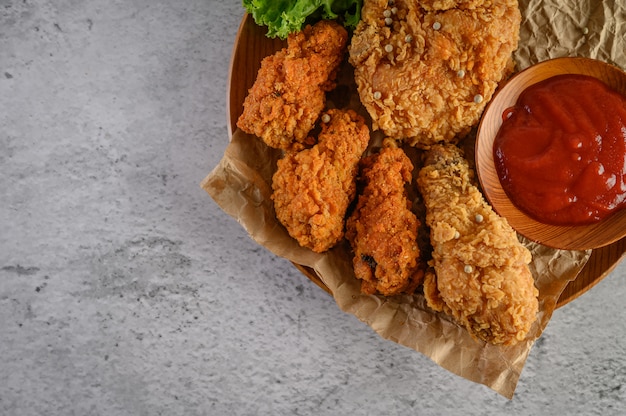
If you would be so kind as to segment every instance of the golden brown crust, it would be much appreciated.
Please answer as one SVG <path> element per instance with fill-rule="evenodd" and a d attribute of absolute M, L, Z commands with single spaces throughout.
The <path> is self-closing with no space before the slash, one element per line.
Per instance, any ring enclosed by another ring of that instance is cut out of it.
<path fill-rule="evenodd" d="M 349 61 L 355 68 L 355 78 L 361 100 L 373 119 L 373 128 L 382 130 L 386 136 L 405 140 L 409 145 L 425 147 L 441 141 L 453 142 L 467 134 L 476 123 L 499 83 L 511 68 L 511 54 L 517 47 L 521 17 L 516 0 L 488 1 L 469 0 L 465 1 L 422 1 L 396 0 L 393 7 L 398 10 L 389 17 L 391 24 L 385 22 L 390 7 L 387 0 L 365 0 L 362 12 L 362 18 L 351 40 Z"/>
<path fill-rule="evenodd" d="M 532 259 L 530 253 L 519 241 L 515 232 L 504 218 L 498 216 L 486 202 L 477 187 L 473 184 L 471 172 L 459 148 L 453 145 L 435 145 L 427 154 L 425 165 L 419 172 L 418 185 L 426 205 L 426 221 L 431 230 L 432 255 L 435 274 L 428 276 L 424 286 L 425 297 L 433 309 L 446 312 L 464 324 L 472 335 L 482 340 L 497 344 L 512 344 L 524 339 L 536 318 L 538 307 L 538 293 L 528 266 Z"/>
<path fill-rule="evenodd" d="M 307 26 L 300 32 L 292 34 L 288 37 L 288 46 L 263 60 L 255 81 L 244 102 L 244 109 L 236 125 L 247 133 L 254 134 L 264 140 L 268 146 L 290 151 L 299 150 L 312 143 L 308 135 L 325 106 L 325 93 L 335 88 L 335 80 L 338 69 L 344 57 L 348 36 L 346 30 L 336 22 L 323 20 L 312 26 Z"/>
<path fill-rule="evenodd" d="M 413 165 L 402 149 L 389 147 L 381 149 L 380 153 L 365 157 L 362 162 L 362 175 L 365 186 L 363 192 L 359 195 L 356 209 L 346 223 L 346 237 L 350 242 L 354 253 L 353 264 L 356 277 L 362 280 L 361 291 L 367 294 L 379 293 L 385 295 L 393 295 L 401 293 L 412 293 L 421 283 L 423 272 L 417 240 L 419 222 L 411 209 L 411 203 L 407 198 L 405 185 L 411 182 Z"/>
<path fill-rule="evenodd" d="M 369 142 L 369 130 L 363 118 L 351 110 L 330 109 L 325 114 L 329 116 L 329 121 L 324 123 L 316 145 L 309 149 L 287 154 L 279 161 L 272 183 L 273 192 L 272 196 L 277 217 L 286 228 L 291 236 L 302 246 L 317 252 L 324 252 L 336 244 L 343 236 L 346 211 L 356 192 L 356 177 L 358 170 L 358 163 Z"/>

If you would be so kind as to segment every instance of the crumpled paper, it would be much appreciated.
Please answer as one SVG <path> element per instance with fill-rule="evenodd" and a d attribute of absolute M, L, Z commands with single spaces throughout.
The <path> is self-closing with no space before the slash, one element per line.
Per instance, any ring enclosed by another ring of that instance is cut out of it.
<path fill-rule="evenodd" d="M 626 3 L 618 0 L 520 0 L 519 5 L 522 15 L 519 46 L 514 56 L 519 69 L 552 58 L 575 56 L 589 57 L 613 64 L 626 70 Z"/>
<path fill-rule="evenodd" d="M 465 329 L 447 315 L 429 310 L 422 294 L 387 297 L 360 294 L 360 281 L 355 278 L 349 244 L 344 241 L 326 253 L 318 254 L 299 246 L 277 220 L 271 200 L 271 177 L 282 152 L 267 147 L 255 137 L 236 130 L 220 162 L 201 184 L 222 209 L 240 223 L 255 241 L 276 255 L 283 257 L 313 273 L 328 289 L 341 309 L 366 323 L 382 337 L 413 349 L 427 356 L 442 367 L 462 377 L 489 387 L 507 398 L 512 398 L 524 364 L 533 344 L 548 324 L 560 295 L 567 284 L 576 277 L 589 258 L 590 251 L 569 251 L 553 249 L 522 239 L 533 255 L 531 268 L 539 293 L 539 315 L 526 340 L 513 346 L 498 346 L 474 340 Z M 626 8 L 611 1 L 568 1 L 522 0 L 519 5 L 523 15 L 519 49 L 514 56 L 518 70 L 545 59 L 564 56 L 586 56 L 604 60 L 626 68 L 624 32 L 626 28 Z"/>

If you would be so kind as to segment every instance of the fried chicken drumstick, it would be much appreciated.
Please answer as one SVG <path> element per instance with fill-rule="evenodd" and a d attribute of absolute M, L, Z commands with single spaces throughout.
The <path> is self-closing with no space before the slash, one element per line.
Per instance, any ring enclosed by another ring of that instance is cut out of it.
<path fill-rule="evenodd" d="M 426 204 L 426 221 L 431 230 L 434 273 L 428 271 L 424 284 L 425 296 L 430 307 L 451 315 L 463 324 L 474 337 L 490 343 L 510 345 L 524 339 L 536 318 L 538 307 L 538 292 L 528 265 L 531 261 L 531 254 L 519 241 L 515 232 L 504 218 L 498 216 L 486 202 L 477 187 L 473 185 L 469 167 L 459 148 L 454 145 L 437 145 L 427 152 L 425 164 L 418 174 L 418 186 Z"/>
<path fill-rule="evenodd" d="M 358 172 L 358 163 L 369 142 L 369 130 L 363 118 L 352 110 L 344 110 L 330 109 L 322 118 L 323 122 L 328 115 L 328 121 L 322 124 L 322 130 L 318 138 L 318 143 L 310 149 L 286 154 L 284 158 L 279 160 L 272 184 L 273 192 L 272 196 L 277 217 L 286 228 L 291 236 L 296 239 L 301 246 L 309 248 L 316 252 L 324 252 L 336 244 L 344 236 L 345 214 L 356 193 L 356 176 Z"/>
<path fill-rule="evenodd" d="M 244 109 L 236 124 L 241 130 L 259 137 L 269 146 L 289 151 L 302 149 L 308 143 L 309 133 L 323 110 L 326 102 L 325 93 L 335 87 L 336 74 L 344 56 L 348 37 L 347 31 L 340 25 L 333 21 L 323 20 L 296 33 L 289 35 L 287 47 L 263 59 L 255 81 L 244 102 Z"/>
<path fill-rule="evenodd" d="M 413 165 L 402 149 L 394 147 L 384 147 L 379 153 L 366 157 L 362 161 L 362 174 L 365 185 L 363 192 L 358 196 L 357 207 L 346 223 L 346 237 L 350 242 L 354 253 L 353 264 L 356 277 L 362 280 L 361 287 L 362 293 L 371 294 L 393 295 L 401 293 L 411 293 L 422 282 L 425 267 L 421 267 L 417 237 L 419 221 L 411 210 L 411 203 L 408 199 L 405 185 L 411 182 Z"/>

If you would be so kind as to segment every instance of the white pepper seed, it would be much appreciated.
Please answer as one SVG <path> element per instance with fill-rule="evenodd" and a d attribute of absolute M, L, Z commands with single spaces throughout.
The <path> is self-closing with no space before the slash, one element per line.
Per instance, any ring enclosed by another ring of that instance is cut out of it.
<path fill-rule="evenodd" d="M 461 69 L 457 71 L 457 77 L 462 78 L 466 77 L 465 76 L 465 71 L 462 69 Z"/>
<path fill-rule="evenodd" d="M 411 43 L 413 41 L 413 37 L 410 35 L 406 35 L 405 38 L 405 42 L 407 43 Z"/>
<path fill-rule="evenodd" d="M 398 8 L 397 7 L 393 7 L 391 10 L 392 14 L 395 14 L 393 15 L 397 14 L 398 10 Z"/>
<path fill-rule="evenodd" d="M 327 123 L 329 122 L 331 118 L 328 114 L 324 114 L 321 119 L 323 123 Z"/>
<path fill-rule="evenodd" d="M 475 220 L 477 223 L 481 223 L 484 219 L 484 218 L 481 214 L 477 214 L 476 213 Z"/>
<path fill-rule="evenodd" d="M 389 17 L 385 18 L 385 24 L 389 26 L 392 25 L 393 21 L 393 19 Z"/>
<path fill-rule="evenodd" d="M 589 29 L 586 27 L 585 26 L 582 30 L 582 32 L 585 36 L 586 35 L 589 33 Z"/>
<path fill-rule="evenodd" d="M 433 29 L 436 30 L 436 31 L 441 29 L 441 23 L 439 22 L 434 22 L 432 26 Z"/>
<path fill-rule="evenodd" d="M 393 46 L 391 44 L 387 44 L 384 48 L 387 53 L 389 53 L 393 52 Z"/>
<path fill-rule="evenodd" d="M 455 239 L 457 239 L 457 241 L 460 237 L 460 233 L 459 231 L 455 231 L 454 238 Z"/>
<path fill-rule="evenodd" d="M 483 96 L 480 94 L 476 94 L 474 97 L 474 101 L 477 105 L 478 104 L 482 103 L 483 99 Z"/>
<path fill-rule="evenodd" d="M 390 11 L 392 10 L 386 10 L 383 12 L 383 16 L 387 18 L 390 17 L 391 17 L 392 12 Z"/>
<path fill-rule="evenodd" d="M 470 274 L 468 273 L 472 273 L 473 269 L 474 268 L 470 265 L 465 265 L 464 270 L 464 272 Z"/>
<path fill-rule="evenodd" d="M 376 90 L 373 94 L 373 98 L 377 100 L 381 98 L 382 96 L 381 92 L 377 91 Z"/>

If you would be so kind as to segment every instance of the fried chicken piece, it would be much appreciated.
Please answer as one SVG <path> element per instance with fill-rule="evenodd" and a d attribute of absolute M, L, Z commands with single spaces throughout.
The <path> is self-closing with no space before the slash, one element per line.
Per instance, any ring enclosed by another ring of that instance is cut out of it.
<path fill-rule="evenodd" d="M 513 70 L 512 52 L 517 48 L 521 15 L 516 0 L 491 1 L 487 0 L 434 0 L 422 1 L 396 0 L 393 7 L 395 14 L 391 12 L 388 0 L 364 0 L 361 18 L 349 45 L 349 62 L 355 67 L 355 78 L 361 100 L 372 118 L 374 131 L 380 129 L 389 137 L 405 140 L 407 144 L 424 148 L 438 142 L 455 142 L 467 134 L 477 122 L 499 83 Z"/>
<path fill-rule="evenodd" d="M 289 35 L 287 47 L 263 59 L 254 84 L 244 102 L 244 109 L 236 124 L 241 130 L 259 137 L 269 146 L 285 150 L 300 150 L 307 144 L 308 136 L 325 105 L 325 92 L 332 90 L 335 86 L 336 74 L 344 57 L 348 38 L 347 31 L 340 25 L 333 21 L 323 20 L 312 26 L 308 25 L 302 31 Z"/>
<path fill-rule="evenodd" d="M 354 253 L 353 264 L 356 277 L 361 279 L 361 292 L 367 294 L 379 293 L 386 296 L 402 293 L 412 293 L 422 281 L 425 267 L 420 261 L 420 252 L 417 240 L 420 223 L 411 209 L 412 202 L 407 198 L 405 187 L 412 179 L 413 164 L 401 148 L 393 147 L 383 147 L 379 153 L 363 158 L 362 163 L 362 178 L 365 183 L 364 191 L 359 195 L 356 209 L 346 222 L 346 237 L 349 241 Z"/>
<path fill-rule="evenodd" d="M 472 175 L 460 149 L 454 145 L 436 145 L 427 152 L 425 164 L 418 174 L 418 185 L 426 205 L 426 221 L 431 230 L 431 238 L 434 273 L 428 272 L 424 282 L 424 292 L 429 306 L 435 310 L 445 312 L 460 321 L 474 337 L 495 344 L 511 345 L 525 338 L 537 316 L 538 306 L 538 292 L 528 265 L 532 260 L 530 252 L 520 243 L 515 232 L 504 218 L 498 216 L 486 202 L 479 190 L 472 182 Z"/>
<path fill-rule="evenodd" d="M 277 170 L 273 177 L 273 199 L 277 217 L 301 246 L 309 248 L 316 252 L 325 252 L 343 238 L 346 210 L 356 194 L 356 176 L 358 172 L 358 163 L 369 142 L 369 130 L 363 118 L 352 110 L 344 110 L 330 109 L 322 118 L 324 122 L 328 115 L 328 121 L 324 123 L 316 145 L 309 149 L 286 154 L 284 158 L 279 160 Z"/>

